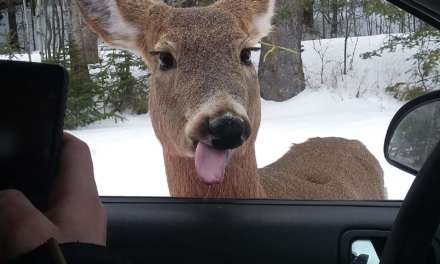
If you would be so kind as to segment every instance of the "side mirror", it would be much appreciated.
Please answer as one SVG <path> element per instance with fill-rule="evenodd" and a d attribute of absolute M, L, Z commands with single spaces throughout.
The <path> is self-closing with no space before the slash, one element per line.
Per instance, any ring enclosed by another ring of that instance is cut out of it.
<path fill-rule="evenodd" d="M 396 167 L 414 175 L 417 175 L 434 148 L 440 140 L 440 91 L 435 91 L 417 98 L 404 105 L 397 113 L 392 120 L 387 133 L 384 146 L 385 159 L 391 164 Z"/>

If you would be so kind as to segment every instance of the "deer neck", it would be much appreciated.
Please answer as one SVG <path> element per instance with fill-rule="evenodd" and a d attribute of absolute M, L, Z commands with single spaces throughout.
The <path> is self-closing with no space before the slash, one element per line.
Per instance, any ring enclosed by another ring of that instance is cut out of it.
<path fill-rule="evenodd" d="M 217 198 L 262 198 L 266 197 L 265 193 L 257 175 L 257 166 L 256 162 L 255 151 L 253 147 L 249 147 L 247 151 L 235 152 L 232 156 L 230 161 L 226 169 L 224 181 L 219 185 L 208 186 L 199 180 L 196 173 L 194 159 L 176 156 L 164 150 L 164 155 L 168 184 L 171 196 L 176 197 Z"/>

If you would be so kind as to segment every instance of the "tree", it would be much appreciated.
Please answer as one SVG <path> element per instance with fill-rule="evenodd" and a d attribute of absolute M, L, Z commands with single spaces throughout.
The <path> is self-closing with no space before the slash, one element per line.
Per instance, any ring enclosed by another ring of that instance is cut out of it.
<path fill-rule="evenodd" d="M 406 35 L 400 35 L 390 36 L 383 46 L 376 50 L 362 54 L 361 58 L 366 59 L 376 56 L 380 57 L 385 50 L 389 52 L 395 52 L 398 47 L 402 49 L 413 49 L 415 53 L 407 58 L 414 66 L 409 72 L 413 77 L 410 82 L 405 83 L 399 82 L 387 87 L 386 91 L 390 93 L 396 98 L 403 101 L 410 100 L 437 88 L 440 83 L 440 31 L 431 27 L 427 25 L 418 28 L 416 32 Z"/>
<path fill-rule="evenodd" d="M 99 59 L 97 49 L 97 36 L 89 30 L 83 19 L 76 1 L 70 1 L 70 28 L 68 44 L 64 52 L 69 54 L 68 59 L 57 56 L 65 67 L 69 69 L 70 77 L 69 90 L 65 123 L 65 128 L 73 128 L 86 125 L 95 121 L 111 117 L 111 115 L 107 115 L 101 111 L 101 107 L 96 103 L 95 98 L 99 93 L 99 87 L 93 81 L 89 72 L 88 64 L 97 63 Z"/>
<path fill-rule="evenodd" d="M 83 18 L 81 14 L 78 6 L 76 1 L 70 1 L 71 21 L 71 27 L 70 40 L 72 43 L 78 50 L 78 59 L 77 57 L 78 64 L 90 64 L 97 63 L 98 61 L 97 35 L 90 30 Z"/>
<path fill-rule="evenodd" d="M 304 12 L 303 17 L 304 17 L 303 21 L 304 25 L 304 33 L 303 40 L 307 40 L 315 38 L 318 32 L 315 32 L 314 25 L 315 21 L 314 12 L 314 6 L 315 0 L 301 0 L 302 2 Z"/>
<path fill-rule="evenodd" d="M 331 18 L 331 33 L 330 33 L 332 38 L 336 38 L 338 34 L 338 17 L 340 5 L 338 4 L 338 0 L 329 0 L 330 2 L 330 7 L 332 15 Z"/>
<path fill-rule="evenodd" d="M 25 48 L 27 52 L 28 56 L 28 60 L 31 62 L 32 61 L 31 56 L 31 46 L 29 38 L 30 37 L 29 24 L 26 5 L 26 0 L 24 0 L 22 1 L 23 5 L 23 12 L 22 10 L 24 25 L 25 29 L 24 40 L 25 44 Z"/>
<path fill-rule="evenodd" d="M 85 83 L 84 85 L 92 83 L 89 72 L 88 64 L 96 63 L 98 62 L 97 43 L 97 36 L 88 29 L 83 19 L 76 1 L 70 1 L 71 21 L 71 30 L 69 37 L 70 72 L 74 80 Z M 75 88 L 73 86 L 71 90 Z"/>
<path fill-rule="evenodd" d="M 346 4 L 344 8 L 345 16 L 344 15 L 345 21 L 345 27 L 344 48 L 344 65 L 343 74 L 346 75 L 347 73 L 347 62 L 348 56 L 347 52 L 348 44 L 348 39 L 350 36 L 352 30 L 355 30 L 356 25 L 355 24 L 355 18 L 356 14 L 355 10 L 354 1 L 351 1 L 350 4 Z M 353 23 L 350 22 L 352 19 Z"/>
<path fill-rule="evenodd" d="M 259 69 L 259 77 L 261 88 L 261 95 L 265 100 L 284 101 L 293 97 L 305 89 L 305 80 L 301 55 L 301 42 L 302 38 L 304 13 L 301 1 L 297 0 L 277 0 L 277 14 L 274 20 L 275 27 L 273 32 L 268 37 L 263 40 Z"/>
<path fill-rule="evenodd" d="M 15 1 L 13 0 L 7 0 L 7 9 L 8 17 L 9 31 L 9 35 L 8 39 L 9 41 L 9 45 L 15 48 L 15 49 L 19 49 L 19 42 L 17 24 L 16 20 L 16 16 Z"/>
<path fill-rule="evenodd" d="M 98 86 L 99 91 L 97 98 L 102 104 L 104 113 L 108 114 L 107 111 L 112 111 L 117 114 L 129 111 L 133 113 L 139 114 L 148 112 L 148 100 L 149 84 L 148 80 L 150 75 L 147 71 L 146 67 L 143 61 L 140 57 L 133 55 L 131 52 L 125 51 L 114 50 L 106 52 L 105 57 L 101 60 L 99 64 L 90 67 L 98 70 L 96 74 L 93 74 L 92 78 Z M 138 73 L 137 76 L 133 76 L 132 70 L 134 67 Z M 139 74 L 139 70 L 144 73 Z"/>
<path fill-rule="evenodd" d="M 16 25 L 20 31 L 20 36 L 24 36 L 20 43 L 30 50 L 32 37 L 31 31 L 34 18 L 37 31 L 37 40 L 39 45 L 42 62 L 63 65 L 69 73 L 69 91 L 67 96 L 66 111 L 64 122 L 65 128 L 72 129 L 90 124 L 97 121 L 110 118 L 116 121 L 123 119 L 123 114 L 127 112 L 139 114 L 148 112 L 149 75 L 141 58 L 126 51 L 122 51 L 106 48 L 105 52 L 98 56 L 97 36 L 88 29 L 75 1 L 55 0 L 15 0 L 14 12 L 17 7 L 28 12 L 21 12 L 23 25 Z M 8 55 L 12 60 L 17 52 L 12 47 L 10 42 L 0 43 L 0 53 Z M 7 0 L 0 0 L 0 8 L 7 9 Z M 12 36 L 9 33 L 6 37 Z"/>

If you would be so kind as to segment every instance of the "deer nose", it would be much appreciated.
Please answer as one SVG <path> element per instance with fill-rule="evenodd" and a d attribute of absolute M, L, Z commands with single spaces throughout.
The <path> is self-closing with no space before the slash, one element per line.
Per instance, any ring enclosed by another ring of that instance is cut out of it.
<path fill-rule="evenodd" d="M 209 121 L 209 125 L 208 132 L 211 137 L 211 141 L 213 148 L 221 150 L 232 149 L 236 148 L 240 146 L 249 138 L 250 134 L 250 126 L 248 122 L 242 118 L 236 117 L 231 114 L 227 113 L 220 117 L 215 118 Z"/>

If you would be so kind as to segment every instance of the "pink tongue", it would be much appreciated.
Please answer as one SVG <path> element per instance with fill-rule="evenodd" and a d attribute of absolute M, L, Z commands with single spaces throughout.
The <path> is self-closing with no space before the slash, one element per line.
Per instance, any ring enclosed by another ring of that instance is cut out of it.
<path fill-rule="evenodd" d="M 228 156 L 230 150 L 217 150 L 209 146 L 202 143 L 199 143 L 196 148 L 195 155 L 195 166 L 198 176 L 204 183 L 209 185 L 218 184 L 222 182 L 224 178 L 224 174 L 227 163 Z"/>

